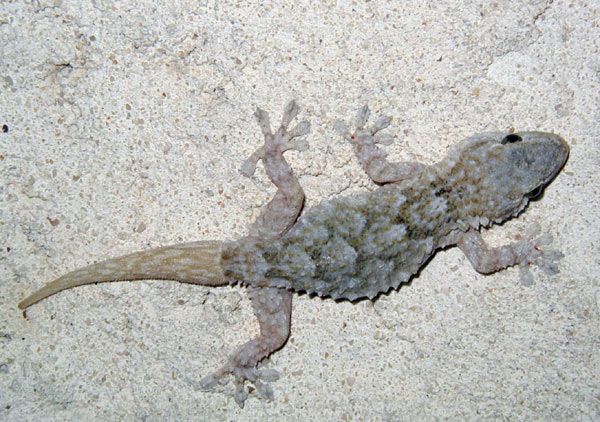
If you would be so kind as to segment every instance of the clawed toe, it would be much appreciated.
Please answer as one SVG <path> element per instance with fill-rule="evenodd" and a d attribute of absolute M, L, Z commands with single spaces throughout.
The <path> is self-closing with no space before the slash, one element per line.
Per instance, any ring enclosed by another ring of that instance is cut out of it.
<path fill-rule="evenodd" d="M 522 284 L 529 285 L 533 284 L 534 280 L 530 270 L 531 266 L 536 266 L 547 275 L 554 275 L 559 273 L 559 262 L 565 255 L 558 250 L 545 248 L 552 243 L 552 238 L 551 234 L 547 233 L 539 235 L 541 229 L 536 226 L 529 231 L 528 235 L 533 236 L 540 235 L 528 242 L 530 251 L 526 259 L 520 265 L 520 277 Z"/>
<path fill-rule="evenodd" d="M 363 130 L 369 118 L 370 114 L 370 110 L 368 106 L 364 104 L 364 106 L 357 110 L 357 113 L 355 119 L 355 124 L 356 130 Z"/>
<path fill-rule="evenodd" d="M 293 119 L 297 116 L 299 112 L 299 108 L 295 100 L 291 100 L 285 107 L 284 112 L 282 118 L 281 128 L 287 128 Z"/>
<path fill-rule="evenodd" d="M 242 367 L 237 367 L 232 369 L 223 369 L 205 377 L 200 382 L 200 389 L 207 391 L 215 390 L 219 386 L 224 387 L 227 383 L 231 381 L 234 387 L 232 395 L 237 404 L 243 408 L 249 394 L 252 390 L 246 387 L 247 382 L 252 384 L 258 396 L 263 399 L 270 400 L 274 399 L 273 389 L 270 383 L 279 379 L 279 373 L 273 369 L 261 369 Z"/>
<path fill-rule="evenodd" d="M 276 133 L 272 132 L 269 116 L 267 112 L 259 108 L 254 113 L 265 139 L 264 144 L 253 153 L 243 164 L 240 170 L 243 175 L 250 177 L 254 174 L 258 161 L 262 159 L 268 154 L 282 154 L 286 151 L 292 150 L 301 151 L 307 150 L 309 146 L 306 140 L 297 138 L 304 136 L 310 132 L 310 123 L 304 119 L 290 130 L 289 126 L 298 113 L 300 109 L 293 99 L 286 106 L 282 117 L 282 121 L 280 126 Z"/>
<path fill-rule="evenodd" d="M 368 143 L 388 145 L 393 142 L 393 136 L 379 136 L 375 137 L 376 134 L 389 126 L 392 120 L 390 116 L 381 116 L 369 127 L 366 126 L 370 116 L 370 110 L 366 104 L 358 110 L 355 119 L 353 133 L 343 121 L 336 121 L 334 128 L 339 134 L 347 140 L 353 143 Z"/>
<path fill-rule="evenodd" d="M 305 120 L 300 121 L 295 127 L 288 132 L 289 139 L 293 139 L 302 136 L 307 135 L 310 131 L 310 122 L 309 122 Z"/>
<path fill-rule="evenodd" d="M 388 127 L 391 123 L 392 118 L 389 116 L 380 116 L 375 122 L 371 128 L 370 131 L 372 135 L 374 135 L 378 132 Z"/>

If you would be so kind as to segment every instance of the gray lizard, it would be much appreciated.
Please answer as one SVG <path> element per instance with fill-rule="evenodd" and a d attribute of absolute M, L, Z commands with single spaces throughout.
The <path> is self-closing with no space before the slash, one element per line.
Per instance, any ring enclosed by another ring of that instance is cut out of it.
<path fill-rule="evenodd" d="M 523 211 L 530 199 L 537 197 L 562 168 L 568 157 L 569 147 L 560 136 L 544 132 L 483 133 L 464 140 L 451 149 L 446 158 L 434 165 L 407 162 L 395 163 L 386 161 L 386 154 L 376 145 L 385 141 L 378 133 L 390 124 L 390 118 L 382 117 L 368 128 L 369 111 L 366 106 L 360 109 L 353 130 L 342 123 L 337 128 L 351 144 L 362 167 L 372 180 L 381 186 L 370 192 L 323 201 L 300 217 L 304 201 L 304 192 L 283 154 L 287 150 L 306 150 L 307 144 L 301 137 L 309 132 L 309 123 L 304 121 L 289 129 L 299 110 L 294 100 L 286 106 L 280 127 L 273 133 L 267 112 L 258 109 L 255 114 L 265 139 L 264 144 L 243 164 L 242 173 L 251 177 L 259 160 L 263 162 L 267 175 L 277 188 L 274 198 L 265 206 L 245 237 L 233 242 L 203 241 L 163 247 L 101 262 L 69 273 L 48 284 L 22 301 L 18 306 L 23 309 L 59 291 L 81 285 L 107 281 L 151 279 L 165 279 L 208 286 L 239 284 L 246 287 L 260 327 L 260 334 L 237 349 L 221 369 L 200 381 L 201 388 L 210 389 L 234 379 L 234 399 L 242 407 L 248 395 L 247 382 L 253 383 L 259 395 L 268 398 L 273 396 L 269 381 L 277 379 L 276 371 L 256 368 L 261 361 L 283 346 L 289 336 L 293 292 L 302 292 L 342 300 L 373 299 L 380 293 L 395 289 L 415 275 L 437 250 L 454 245 L 458 246 L 478 272 L 486 274 L 519 264 L 524 268 L 533 263 L 549 273 L 556 273 L 560 252 L 541 250 L 548 237 L 528 238 L 497 248 L 489 248 L 480 235 L 480 229 L 516 216 Z"/>

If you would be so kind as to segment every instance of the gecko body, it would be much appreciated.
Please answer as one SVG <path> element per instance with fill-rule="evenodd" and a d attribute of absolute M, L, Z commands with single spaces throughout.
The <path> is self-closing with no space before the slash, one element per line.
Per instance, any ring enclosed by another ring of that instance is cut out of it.
<path fill-rule="evenodd" d="M 359 110 L 353 130 L 340 123 L 337 128 L 352 145 L 360 164 L 370 177 L 381 186 L 373 191 L 324 201 L 300 217 L 305 195 L 282 153 L 290 149 L 304 150 L 307 146 L 301 137 L 309 132 L 308 122 L 301 122 L 292 129 L 288 128 L 298 112 L 297 104 L 289 102 L 277 131 L 272 132 L 267 113 L 260 109 L 255 113 L 266 141 L 244 164 L 241 172 L 251 177 L 258 161 L 262 160 L 268 176 L 278 189 L 274 197 L 250 228 L 248 236 L 233 242 L 201 241 L 144 251 L 102 262 L 70 273 L 50 283 L 20 303 L 22 309 L 57 292 L 71 287 L 103 281 L 147 279 L 167 279 L 212 286 L 239 284 L 246 286 L 260 327 L 260 334 L 237 349 L 221 369 L 200 381 L 204 389 L 216 388 L 233 375 L 235 400 L 242 407 L 248 395 L 246 382 L 253 383 L 259 395 L 268 398 L 273 396 L 269 382 L 277 378 L 274 372 L 257 368 L 260 362 L 283 345 L 289 336 L 292 292 L 305 292 L 335 299 L 375 298 L 378 294 L 395 288 L 415 275 L 437 250 L 454 245 L 461 249 L 478 272 L 489 273 L 514 265 L 537 265 L 548 273 L 556 273 L 560 253 L 542 248 L 548 241 L 547 237 L 525 239 L 496 248 L 488 248 L 480 234 L 480 229 L 516 216 L 524 210 L 529 200 L 540 195 L 547 184 L 556 176 L 567 160 L 569 147 L 559 135 L 541 132 L 502 133 L 498 132 L 483 133 L 464 140 L 451 149 L 446 158 L 434 165 L 407 162 L 391 163 L 377 144 L 383 142 L 377 133 L 389 125 L 391 119 L 383 117 L 367 128 L 369 113 L 367 106 Z"/>

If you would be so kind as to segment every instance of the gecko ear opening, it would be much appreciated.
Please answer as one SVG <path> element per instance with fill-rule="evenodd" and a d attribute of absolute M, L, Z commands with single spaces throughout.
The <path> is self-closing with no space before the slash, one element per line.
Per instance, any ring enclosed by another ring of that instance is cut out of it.
<path fill-rule="evenodd" d="M 542 195 L 544 189 L 544 185 L 540 185 L 525 195 L 529 200 L 535 200 L 539 199 Z"/>

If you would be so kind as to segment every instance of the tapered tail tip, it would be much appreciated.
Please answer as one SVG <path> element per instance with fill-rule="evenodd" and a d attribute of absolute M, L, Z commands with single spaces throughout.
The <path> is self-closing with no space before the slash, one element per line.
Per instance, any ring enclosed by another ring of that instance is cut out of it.
<path fill-rule="evenodd" d="M 20 302 L 18 303 L 18 307 L 20 310 L 24 310 L 35 303 L 42 299 L 42 297 L 38 297 L 37 298 L 35 294 L 32 294 L 24 299 Z"/>

